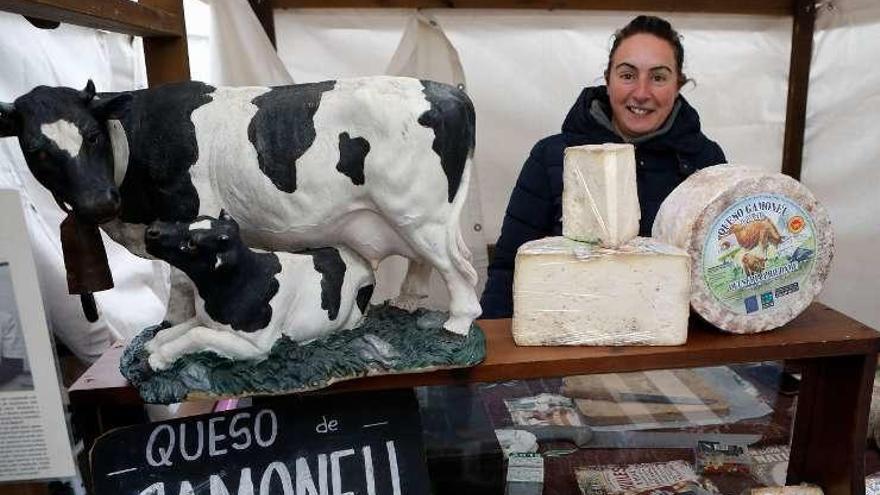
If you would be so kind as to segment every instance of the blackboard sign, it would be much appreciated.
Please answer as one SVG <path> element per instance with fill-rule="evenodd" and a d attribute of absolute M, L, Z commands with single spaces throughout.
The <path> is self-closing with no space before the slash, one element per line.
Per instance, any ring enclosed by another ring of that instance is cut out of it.
<path fill-rule="evenodd" d="M 117 429 L 99 438 L 92 451 L 92 472 L 96 495 L 425 495 L 430 493 L 422 445 L 422 435 L 417 401 L 411 390 L 334 395 L 308 398 L 290 397 L 245 409 Z"/>

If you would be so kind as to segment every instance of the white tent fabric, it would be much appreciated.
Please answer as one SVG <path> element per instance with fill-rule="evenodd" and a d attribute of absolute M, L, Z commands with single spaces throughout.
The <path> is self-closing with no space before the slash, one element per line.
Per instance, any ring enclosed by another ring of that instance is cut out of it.
<path fill-rule="evenodd" d="M 457 51 L 449 40 L 438 22 L 425 13 L 416 12 L 411 15 L 398 46 L 385 73 L 390 75 L 405 76 L 442 82 L 463 88 L 467 87 L 464 71 Z M 471 261 L 478 274 L 477 291 L 482 292 L 485 282 L 488 259 L 485 238 L 482 231 L 482 209 L 479 197 L 479 166 L 475 165 L 472 169 L 468 191 L 468 197 L 463 209 L 460 223 L 464 239 L 471 252 Z M 380 264 L 377 274 L 377 288 L 372 301 L 382 301 L 395 297 L 399 292 L 406 270 L 406 264 L 401 257 L 392 257 Z M 425 306 L 443 309 L 448 308 L 448 290 L 440 277 L 434 273 Z"/>
<path fill-rule="evenodd" d="M 395 53 L 411 53 L 399 67 L 415 64 L 412 74 L 426 73 L 423 39 L 411 46 L 402 36 L 413 19 L 436 19 L 449 46 L 458 53 L 477 112 L 477 151 L 475 159 L 481 180 L 476 198 L 485 218 L 481 224 L 484 241 L 495 241 L 510 190 L 532 143 L 557 129 L 581 87 L 600 83 L 612 31 L 633 17 L 631 13 L 439 10 L 423 12 L 424 18 L 404 9 L 275 11 L 279 54 L 289 72 L 302 82 L 387 72 Z M 837 250 L 830 278 L 820 300 L 874 327 L 880 327 L 880 269 L 871 250 L 880 243 L 879 171 L 875 165 L 880 157 L 880 129 L 872 124 L 879 105 L 880 69 L 870 65 L 880 47 L 880 6 L 872 0 L 841 0 L 823 3 L 818 19 L 809 100 L 803 179 L 829 211 L 836 231 Z M 780 169 L 791 24 L 789 18 L 724 15 L 664 15 L 684 34 L 687 73 L 698 82 L 685 88 L 684 94 L 699 110 L 707 133 L 722 144 L 731 162 Z M 22 190 L 32 243 L 37 257 L 47 314 L 56 335 L 81 357 L 94 359 L 115 337 L 131 335 L 162 317 L 167 296 L 165 265 L 142 261 L 108 244 L 117 288 L 97 295 L 104 319 L 90 326 L 81 315 L 78 298 L 67 295 L 57 234 L 61 214 L 52 199 L 27 171 L 14 138 L 0 140 L 0 186 Z M 127 37 L 65 25 L 49 32 L 35 28 L 19 16 L 0 12 L 0 100 L 9 101 L 39 84 L 60 84 L 81 87 L 90 76 L 101 91 L 145 87 L 141 46 Z M 243 0 L 214 7 L 232 18 L 209 21 L 226 28 L 187 29 L 202 41 L 201 52 L 219 54 L 207 41 L 213 32 L 224 34 L 223 43 L 245 47 L 225 49 L 227 69 L 219 70 L 192 49 L 194 77 L 221 84 L 278 84 L 289 80 L 267 54 L 269 45 Z M 254 79 L 236 80 L 249 72 Z"/>
<path fill-rule="evenodd" d="M 559 131 L 563 118 L 584 85 L 601 84 L 612 32 L 634 17 L 629 13 L 566 11 L 478 10 L 425 10 L 437 21 L 459 53 L 468 81 L 468 91 L 477 109 L 477 162 L 483 174 L 480 194 L 487 239 L 497 238 L 507 201 L 520 168 L 532 145 L 540 138 Z M 664 15 L 683 33 L 686 55 L 685 72 L 697 82 L 682 92 L 700 111 L 706 132 L 723 146 L 730 161 L 780 170 L 790 41 L 791 19 L 785 17 L 677 15 Z M 348 76 L 380 74 L 388 63 L 412 11 L 403 10 L 276 9 L 275 20 L 279 55 L 298 81 L 305 82 Z"/>
<path fill-rule="evenodd" d="M 34 252 L 47 319 L 53 332 L 71 351 L 84 360 L 94 360 L 117 338 L 131 336 L 148 326 L 159 322 L 164 314 L 168 291 L 164 281 L 167 276 L 166 265 L 137 258 L 104 236 L 115 284 L 112 290 L 96 293 L 96 299 L 102 318 L 91 324 L 83 316 L 78 296 L 68 295 L 58 228 L 64 215 L 46 189 L 37 183 L 28 170 L 15 138 L 0 139 L 0 187 L 16 189 L 21 193 L 31 242 Z M 100 91 L 124 90 L 146 86 L 141 42 L 126 36 L 66 25 L 53 30 L 42 30 L 33 26 L 21 16 L 0 12 L 0 63 L 4 68 L 0 73 L 0 100 L 9 102 L 38 85 L 63 85 L 82 88 L 90 77 Z"/>
<path fill-rule="evenodd" d="M 601 83 L 613 31 L 632 19 L 634 13 L 578 11 L 468 10 L 425 10 L 440 25 L 457 50 L 468 79 L 468 90 L 477 110 L 477 159 L 482 181 L 479 192 L 485 237 L 492 243 L 497 237 L 509 195 L 528 150 L 538 139 L 558 131 L 565 114 L 583 86 Z M 839 0 L 822 4 L 818 17 L 810 90 L 803 181 L 829 210 L 836 233 L 836 254 L 830 277 L 820 300 L 873 327 L 880 328 L 880 310 L 875 303 L 880 293 L 880 266 L 868 256 L 880 240 L 877 161 L 880 130 L 871 121 L 880 101 L 875 88 L 880 86 L 880 69 L 869 65 L 880 46 L 880 7 L 873 0 Z M 685 48 L 685 73 L 697 82 L 684 88 L 682 93 L 699 110 L 705 132 L 721 144 L 730 162 L 780 171 L 783 141 L 792 22 L 790 17 L 659 13 L 681 31 Z M 412 14 L 409 10 L 276 9 L 275 20 L 279 54 L 298 81 L 305 82 L 339 77 L 380 74 L 387 65 Z"/>
<path fill-rule="evenodd" d="M 426 78 L 436 81 L 464 87 L 466 82 L 464 71 L 457 51 L 445 34 L 440 24 L 427 13 L 420 11 L 416 11 L 410 17 L 397 48 L 385 72 L 389 75 L 404 76 L 419 78 Z"/>
<path fill-rule="evenodd" d="M 211 21 L 209 52 L 209 77 L 204 81 L 213 84 L 231 86 L 264 86 L 292 84 L 293 80 L 281 61 L 276 54 L 274 48 L 259 22 L 254 12 L 246 0 L 207 0 L 212 11 L 210 17 Z"/>
<path fill-rule="evenodd" d="M 874 0 L 849 0 L 828 3 L 819 11 L 810 80 L 802 180 L 828 209 L 835 234 L 836 251 L 831 273 L 820 300 L 874 328 L 880 329 L 880 271 L 877 252 L 880 244 L 880 127 L 875 122 L 880 113 L 880 67 L 876 63 L 880 49 L 880 4 Z"/>

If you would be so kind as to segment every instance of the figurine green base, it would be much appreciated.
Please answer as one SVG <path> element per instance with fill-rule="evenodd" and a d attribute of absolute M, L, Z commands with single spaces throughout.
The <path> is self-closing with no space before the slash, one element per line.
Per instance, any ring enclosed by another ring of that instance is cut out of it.
<path fill-rule="evenodd" d="M 422 309 L 410 312 L 385 304 L 371 307 L 362 325 L 355 329 L 337 332 L 326 337 L 306 344 L 299 344 L 285 337 L 277 342 L 266 359 L 259 361 L 234 361 L 210 352 L 202 352 L 181 357 L 169 369 L 157 372 L 149 366 L 143 345 L 168 324 L 147 328 L 135 337 L 122 356 L 120 370 L 147 403 L 165 404 L 197 399 L 286 394 L 318 390 L 336 382 L 368 376 L 422 372 L 444 369 L 470 367 L 480 363 L 485 357 L 485 338 L 480 328 L 473 323 L 466 338 L 442 329 L 447 313 Z"/>

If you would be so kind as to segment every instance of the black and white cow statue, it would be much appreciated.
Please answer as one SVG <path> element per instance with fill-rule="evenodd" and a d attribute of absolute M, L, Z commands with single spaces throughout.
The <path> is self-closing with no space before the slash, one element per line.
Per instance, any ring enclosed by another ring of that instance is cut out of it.
<path fill-rule="evenodd" d="M 475 129 L 473 104 L 462 91 L 444 84 L 408 78 L 374 77 L 277 87 L 214 87 L 194 81 L 123 93 L 96 95 L 91 81 L 83 91 L 60 87 L 38 87 L 9 104 L 0 104 L 0 135 L 17 136 L 33 175 L 82 220 L 100 223 L 112 238 L 143 256 L 143 231 L 153 220 L 188 221 L 223 208 L 238 220 L 247 245 L 277 251 L 346 244 L 375 265 L 389 255 L 400 254 L 411 261 L 396 305 L 412 310 L 427 293 L 430 274 L 437 269 L 450 292 L 450 315 L 443 327 L 463 335 L 481 311 L 474 287 L 477 277 L 459 229 L 459 218 L 468 188 Z"/>
<path fill-rule="evenodd" d="M 352 329 L 360 325 L 373 290 L 374 278 L 372 268 L 367 261 L 348 248 L 319 248 L 296 253 L 254 251 L 245 246 L 240 237 L 238 224 L 224 211 L 217 219 L 201 215 L 193 223 L 156 221 L 147 228 L 145 245 L 147 252 L 183 271 L 192 281 L 196 290 L 196 317 L 157 333 L 145 346 L 151 367 L 158 370 L 166 369 L 180 356 L 206 350 L 234 360 L 264 359 L 277 340 L 284 334 L 296 342 L 305 343 L 336 331 Z"/>

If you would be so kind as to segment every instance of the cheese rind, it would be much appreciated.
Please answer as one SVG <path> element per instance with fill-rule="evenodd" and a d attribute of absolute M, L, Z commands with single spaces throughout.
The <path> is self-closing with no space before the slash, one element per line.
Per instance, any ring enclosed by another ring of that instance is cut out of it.
<path fill-rule="evenodd" d="M 604 144 L 570 147 L 565 149 L 563 179 L 563 236 L 578 241 L 598 243 L 606 247 L 617 247 L 638 235 L 639 230 L 640 210 L 637 192 L 634 150 L 631 144 Z"/>
<path fill-rule="evenodd" d="M 680 345 L 686 342 L 689 311 L 690 258 L 685 251 L 648 238 L 636 237 L 618 248 L 606 248 L 561 237 L 549 237 L 523 244 L 517 252 L 513 288 L 514 311 L 512 325 L 514 340 L 519 345 Z"/>
<path fill-rule="evenodd" d="M 653 226 L 653 237 L 687 250 L 693 259 L 691 305 L 704 319 L 723 330 L 741 334 L 765 331 L 784 325 L 803 311 L 819 293 L 830 269 L 833 252 L 833 234 L 826 211 L 805 186 L 788 176 L 755 168 L 731 165 L 718 165 L 698 171 L 676 188 L 661 205 Z"/>

